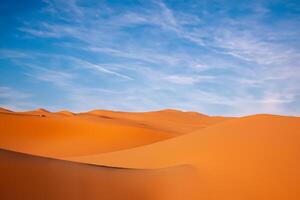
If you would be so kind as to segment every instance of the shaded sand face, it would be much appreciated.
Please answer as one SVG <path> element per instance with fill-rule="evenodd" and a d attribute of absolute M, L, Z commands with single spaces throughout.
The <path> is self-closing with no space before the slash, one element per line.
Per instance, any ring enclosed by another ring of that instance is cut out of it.
<path fill-rule="evenodd" d="M 197 180 L 193 168 L 188 166 L 177 166 L 171 168 L 156 170 L 124 169 L 89 165 L 70 162 L 33 156 L 2 150 L 0 150 L 0 169 L 1 173 L 0 186 L 0 199 L 23 199 L 38 200 L 43 199 L 47 200 L 84 199 L 94 200 L 99 199 L 111 200 L 122 199 L 127 200 L 137 199 L 150 200 L 155 199 L 159 200 L 186 199 L 195 199 L 197 194 L 193 188 Z"/>
<path fill-rule="evenodd" d="M 269 115 L 260 115 L 238 118 L 211 117 L 197 113 L 168 110 L 144 113 L 134 113 L 116 112 L 99 110 L 76 114 L 66 111 L 54 113 L 39 109 L 35 111 L 16 113 L 6 111 L 0 112 L 1 131 L 0 136 L 0 174 L 2 178 L 0 182 L 0 199 L 148 199 L 155 200 L 174 199 L 235 200 L 254 199 L 265 200 L 300 199 L 300 118 Z"/>

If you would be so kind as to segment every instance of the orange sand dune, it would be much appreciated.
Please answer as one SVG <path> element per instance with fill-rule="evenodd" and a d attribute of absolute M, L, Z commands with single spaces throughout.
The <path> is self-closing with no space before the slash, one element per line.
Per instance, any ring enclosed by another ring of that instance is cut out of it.
<path fill-rule="evenodd" d="M 41 108 L 31 111 L 19 112 L 20 113 L 28 114 L 37 115 L 51 115 L 51 112 L 45 109 Z"/>
<path fill-rule="evenodd" d="M 168 132 L 137 126 L 133 124 L 119 124 L 108 119 L 99 118 L 93 119 L 75 116 L 73 117 L 61 115 L 42 117 L 38 115 L 14 114 L 0 113 L 0 147 L 7 149 L 38 155 L 41 155 L 60 158 L 58 157 L 85 155 L 118 150 L 139 146 L 170 138 L 173 134 Z"/>
<path fill-rule="evenodd" d="M 63 110 L 56 112 L 51 112 L 45 109 L 41 108 L 39 108 L 39 109 L 27 111 L 19 112 L 14 112 L 15 114 L 24 115 L 31 115 L 45 117 L 53 117 L 62 115 L 67 116 L 73 116 L 76 114 L 74 113 L 73 113 L 67 110 Z"/>
<path fill-rule="evenodd" d="M 184 130 L 200 129 L 210 123 L 215 123 L 225 120 L 225 118 L 213 118 L 195 113 L 188 113 L 177 111 L 169 111 L 171 110 L 145 113 L 132 113 L 104 111 L 93 111 L 88 113 L 76 114 L 69 111 L 62 111 L 55 113 L 50 112 L 44 109 L 36 109 L 38 110 L 24 112 L 0 113 L 0 147 L 7 149 L 38 155 L 48 156 L 58 158 L 73 156 L 88 155 L 130 148 L 152 143 L 178 135 L 179 131 L 182 135 Z"/>
<path fill-rule="evenodd" d="M 0 199 L 133 199 L 166 200 L 170 199 L 209 200 L 280 200 L 284 199 L 300 200 L 300 118 L 269 115 L 257 115 L 239 118 L 233 118 L 211 117 L 197 113 L 169 110 L 141 113 L 116 112 L 99 110 L 85 113 L 73 114 L 66 111 L 58 113 L 53 113 L 43 110 L 37 110 L 32 112 L 0 112 L 0 148 L 33 154 L 63 159 L 68 161 L 49 159 L 1 150 L 0 155 Z"/>
<path fill-rule="evenodd" d="M 201 199 L 220 200 L 241 200 L 245 199 L 266 200 L 280 200 L 284 199 L 295 200 L 300 200 L 300 118 L 296 117 L 289 117 L 266 115 L 255 115 L 225 122 L 185 135 L 146 146 L 121 151 L 98 155 L 75 158 L 73 160 L 80 162 L 99 164 L 122 167 L 139 168 L 157 168 L 188 164 L 196 168 L 200 178 L 200 182 L 198 191 Z"/>
<path fill-rule="evenodd" d="M 92 200 L 120 200 L 165 200 L 188 199 L 197 199 L 194 186 L 196 179 L 193 168 L 186 166 L 180 166 L 166 169 L 152 170 L 124 169 L 89 165 L 38 157 L 4 150 L 0 150 L 0 199 L 5 200 L 79 200 L 83 199 Z"/>
<path fill-rule="evenodd" d="M 1 112 L 6 113 L 11 113 L 13 111 L 0 107 L 0 114 Z"/>
<path fill-rule="evenodd" d="M 55 113 L 58 114 L 69 116 L 73 116 L 76 114 L 67 110 L 62 110 L 60 111 Z"/>
<path fill-rule="evenodd" d="M 233 119 L 229 117 L 212 117 L 195 112 L 185 112 L 177 110 L 166 109 L 166 110 L 157 111 L 149 112 L 118 112 L 103 110 L 96 110 L 85 113 L 80 114 L 87 114 L 101 116 L 106 116 L 121 119 L 125 119 L 130 120 L 156 128 L 160 130 L 170 131 L 176 133 L 176 135 L 190 132 L 204 128 L 214 124 L 219 123 L 226 120 Z"/>

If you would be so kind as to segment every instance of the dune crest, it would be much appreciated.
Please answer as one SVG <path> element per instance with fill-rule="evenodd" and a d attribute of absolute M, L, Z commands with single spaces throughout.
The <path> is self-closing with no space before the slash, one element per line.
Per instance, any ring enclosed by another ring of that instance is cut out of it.
<path fill-rule="evenodd" d="M 84 113 L 80 113 L 83 115 L 87 115 L 106 116 L 119 119 L 128 120 L 142 124 L 145 124 L 161 130 L 170 131 L 178 135 L 187 133 L 216 124 L 227 120 L 234 119 L 230 117 L 211 117 L 200 113 L 194 112 L 185 112 L 177 110 L 169 109 L 164 110 L 147 112 L 120 112 L 104 110 L 95 110 Z"/>
<path fill-rule="evenodd" d="M 10 113 L 13 112 L 13 111 L 0 107 L 0 112 L 6 113 Z"/>
<path fill-rule="evenodd" d="M 72 116 L 76 115 L 76 114 L 70 111 L 66 110 L 62 110 L 55 113 L 67 116 Z"/>
<path fill-rule="evenodd" d="M 36 112 L 45 113 L 49 113 L 51 112 L 43 108 L 39 108 L 33 111 L 35 111 Z"/>

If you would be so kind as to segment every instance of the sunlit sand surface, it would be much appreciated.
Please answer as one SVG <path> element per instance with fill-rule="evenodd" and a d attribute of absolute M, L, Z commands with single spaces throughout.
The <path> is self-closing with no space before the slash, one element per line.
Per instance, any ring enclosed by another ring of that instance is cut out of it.
<path fill-rule="evenodd" d="M 14 112 L 0 108 L 0 199 L 144 199 L 154 200 L 183 199 L 196 200 L 200 199 L 209 200 L 280 200 L 284 199 L 295 200 L 300 199 L 300 117 L 295 117 L 268 115 L 255 115 L 237 118 L 223 117 L 213 117 L 194 112 L 185 112 L 174 110 L 165 110 L 140 113 L 120 112 L 97 110 L 81 113 L 75 113 L 68 111 L 51 112 L 43 109 L 25 112 Z"/>

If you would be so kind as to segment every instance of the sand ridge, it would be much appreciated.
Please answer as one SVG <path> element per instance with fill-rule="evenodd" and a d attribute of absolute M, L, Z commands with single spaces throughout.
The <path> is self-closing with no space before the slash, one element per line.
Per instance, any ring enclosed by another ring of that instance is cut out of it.
<path fill-rule="evenodd" d="M 12 111 L 11 110 L 0 107 L 0 113 L 11 113 Z"/>

